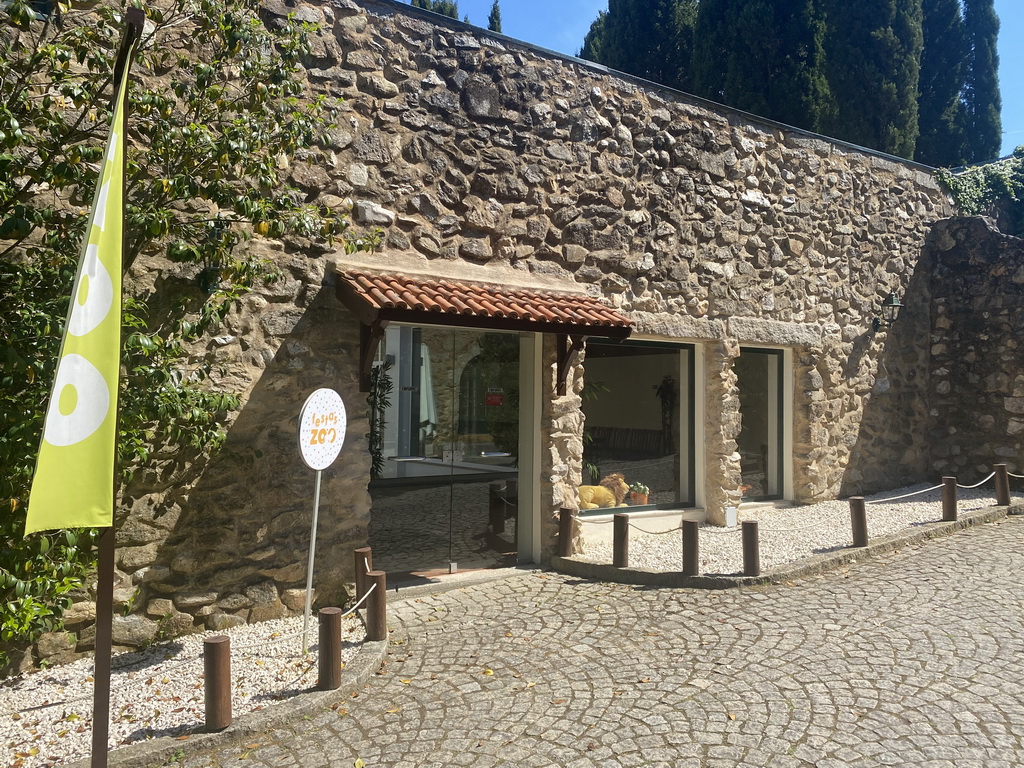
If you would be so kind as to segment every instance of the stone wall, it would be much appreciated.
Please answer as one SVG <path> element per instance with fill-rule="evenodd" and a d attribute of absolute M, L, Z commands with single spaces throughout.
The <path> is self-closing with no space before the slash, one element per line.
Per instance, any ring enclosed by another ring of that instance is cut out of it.
<path fill-rule="evenodd" d="M 970 484 L 988 476 L 993 463 L 1006 463 L 1012 473 L 1024 474 L 1024 258 L 1024 240 L 999 233 L 988 219 L 973 217 L 938 222 L 929 240 L 928 249 L 935 263 L 933 277 L 930 392 L 931 442 L 930 472 L 935 476 L 950 475 Z"/>
<path fill-rule="evenodd" d="M 705 482 L 709 517 L 716 520 L 739 493 L 738 406 L 732 362 L 742 345 L 782 346 L 794 350 L 794 497 L 812 501 L 924 480 L 927 470 L 927 354 L 929 278 L 921 273 L 921 248 L 932 222 L 948 214 L 948 202 L 926 169 L 774 124 L 385 0 L 288 3 L 265 0 L 263 17 L 271 25 L 290 13 L 321 24 L 307 70 L 312 90 L 346 100 L 327 146 L 328 164 L 295 163 L 291 180 L 311 198 L 336 208 L 351 204 L 357 226 L 382 228 L 385 247 L 370 261 L 379 267 L 558 285 L 588 292 L 633 317 L 638 335 L 705 343 L 707 409 Z M 207 466 L 170 469 L 173 456 L 139 479 L 128 499 L 131 514 L 118 533 L 119 603 L 134 610 L 117 642 L 146 642 L 163 628 L 220 627 L 297 610 L 308 537 L 313 474 L 300 463 L 294 443 L 295 419 L 305 397 L 319 385 L 338 388 L 349 410 L 348 438 L 340 460 L 325 476 L 316 581 L 327 599 L 336 599 L 350 575 L 350 549 L 365 542 L 368 509 L 367 405 L 357 386 L 358 324 L 333 296 L 331 256 L 310 243 L 256 239 L 252 245 L 283 268 L 287 279 L 251 296 L 209 350 L 244 403 L 223 450 Z M 550 543 L 558 507 L 572 505 L 581 470 L 580 366 L 576 366 L 565 397 L 544 400 L 541 524 Z M 891 329 L 870 330 L 880 299 L 891 290 L 910 296 L 921 304 Z M 131 275 L 139 291 L 177 275 L 178 266 L 153 258 L 139 260 Z M 543 340 L 544 380 L 553 386 L 554 341 Z"/>

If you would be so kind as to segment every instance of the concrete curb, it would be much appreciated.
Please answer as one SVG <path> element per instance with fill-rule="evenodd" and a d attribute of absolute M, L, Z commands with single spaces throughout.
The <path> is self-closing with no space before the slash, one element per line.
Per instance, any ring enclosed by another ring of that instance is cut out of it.
<path fill-rule="evenodd" d="M 388 645 L 386 641 L 365 641 L 355 657 L 348 662 L 342 671 L 340 688 L 329 691 L 311 691 L 269 706 L 263 710 L 242 715 L 230 726 L 222 731 L 207 733 L 196 730 L 186 737 L 162 737 L 117 748 L 108 754 L 108 764 L 114 768 L 152 768 L 177 762 L 176 754 L 221 749 L 252 740 L 271 730 L 288 725 L 314 715 L 347 698 L 378 670 L 386 654 Z M 87 758 L 68 764 L 69 768 L 89 768 L 91 761 Z"/>
<path fill-rule="evenodd" d="M 708 574 L 688 577 L 680 572 L 659 572 L 636 568 L 618 568 L 608 564 L 598 564 L 554 556 L 550 559 L 553 570 L 584 579 L 653 587 L 706 589 L 722 589 L 782 583 L 794 579 L 828 572 L 846 564 L 888 553 L 900 548 L 950 534 L 974 526 L 998 521 L 1010 515 L 1024 515 L 1024 501 L 1005 507 L 991 507 L 960 515 L 956 521 L 925 523 L 895 534 L 870 540 L 867 547 L 857 548 L 853 547 L 817 555 L 767 571 L 756 577 L 726 574 Z"/>

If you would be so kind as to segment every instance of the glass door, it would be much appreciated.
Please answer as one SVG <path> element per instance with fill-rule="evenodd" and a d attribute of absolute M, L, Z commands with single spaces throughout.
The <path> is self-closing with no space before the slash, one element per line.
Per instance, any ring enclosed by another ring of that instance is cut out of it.
<path fill-rule="evenodd" d="M 781 350 L 742 348 L 734 363 L 740 400 L 741 429 L 737 441 L 741 460 L 742 494 L 745 499 L 756 500 L 781 498 L 783 485 L 782 444 L 783 388 L 782 384 L 783 358 Z"/>
<path fill-rule="evenodd" d="M 371 429 L 372 462 L 370 539 L 375 566 L 390 572 L 392 581 L 466 570 L 515 564 L 518 513 L 519 335 L 431 326 L 397 326 L 389 328 L 379 352 L 374 378 L 378 381 L 378 407 L 374 408 Z"/>

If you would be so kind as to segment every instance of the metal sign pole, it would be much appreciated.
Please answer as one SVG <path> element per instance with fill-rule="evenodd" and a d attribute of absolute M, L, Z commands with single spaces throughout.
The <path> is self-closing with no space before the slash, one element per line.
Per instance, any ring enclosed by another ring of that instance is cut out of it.
<path fill-rule="evenodd" d="M 308 631 L 311 612 L 312 586 L 315 552 L 316 536 L 318 520 L 322 470 L 317 470 L 316 477 L 312 522 L 308 558 L 305 603 L 303 631 L 302 654 L 308 653 Z"/>

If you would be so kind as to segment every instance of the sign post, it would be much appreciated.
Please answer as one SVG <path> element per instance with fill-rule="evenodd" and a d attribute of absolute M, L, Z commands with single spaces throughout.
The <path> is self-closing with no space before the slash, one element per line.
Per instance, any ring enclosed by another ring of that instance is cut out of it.
<path fill-rule="evenodd" d="M 308 650 L 308 631 L 311 609 L 311 599 L 322 470 L 330 466 L 336 459 L 343 445 L 347 423 L 347 416 L 343 401 L 336 391 L 325 387 L 313 392 L 307 399 L 300 412 L 299 427 L 299 449 L 303 460 L 316 474 L 313 512 L 308 559 L 302 648 L 304 655 Z"/>

